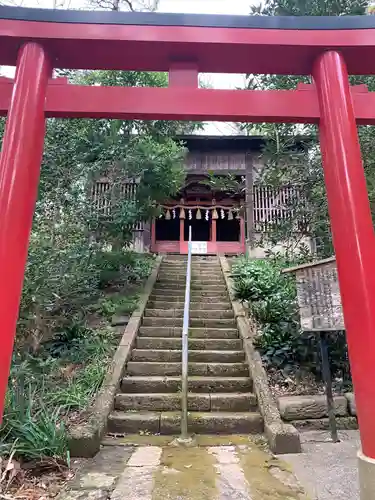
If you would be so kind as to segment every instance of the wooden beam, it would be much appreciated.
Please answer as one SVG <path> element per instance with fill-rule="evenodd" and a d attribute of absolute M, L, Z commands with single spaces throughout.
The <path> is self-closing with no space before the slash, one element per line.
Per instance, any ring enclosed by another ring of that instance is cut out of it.
<path fill-rule="evenodd" d="M 50 80 L 45 107 L 47 117 L 70 118 L 105 118 L 157 120 L 222 121 L 243 122 L 318 123 L 320 113 L 315 88 L 311 86 L 295 90 L 262 91 L 202 89 L 185 87 L 153 88 L 145 87 L 120 87 L 82 86 L 66 84 L 64 79 Z M 375 92 L 365 92 L 361 86 L 352 88 L 352 92 L 357 124 L 375 124 Z M 0 115 L 5 116 L 9 108 L 13 86 L 13 80 L 0 77 Z"/>

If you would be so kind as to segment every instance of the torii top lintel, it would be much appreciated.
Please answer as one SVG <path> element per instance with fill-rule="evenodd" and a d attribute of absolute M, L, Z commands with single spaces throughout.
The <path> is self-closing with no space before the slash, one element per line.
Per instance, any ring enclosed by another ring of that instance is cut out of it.
<path fill-rule="evenodd" d="M 327 49 L 340 50 L 344 56 L 350 74 L 375 74 L 375 16 L 303 17 L 232 16 L 212 15 L 187 15 L 183 14 L 67 11 L 10 7 L 0 7 L 0 65 L 15 65 L 20 42 L 27 40 L 41 41 L 48 50 L 56 67 L 66 68 L 168 71 L 172 60 L 194 62 L 200 72 L 285 74 L 303 75 L 312 73 L 312 64 L 318 54 Z"/>

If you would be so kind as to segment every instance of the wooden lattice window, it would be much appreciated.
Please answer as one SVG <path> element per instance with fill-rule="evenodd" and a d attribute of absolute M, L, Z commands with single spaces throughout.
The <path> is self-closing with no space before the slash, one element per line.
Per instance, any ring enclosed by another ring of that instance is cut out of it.
<path fill-rule="evenodd" d="M 111 210 L 111 197 L 110 186 L 109 182 L 105 181 L 98 181 L 93 184 L 92 191 L 92 200 L 94 208 L 99 215 L 109 215 Z"/>
<path fill-rule="evenodd" d="M 294 206 L 301 201 L 301 192 L 298 186 L 285 186 L 281 188 L 274 188 L 270 186 L 260 185 L 254 185 L 253 192 L 253 206 L 254 228 L 256 231 L 263 232 L 270 231 L 279 223 L 293 218 L 295 214 Z"/>
<path fill-rule="evenodd" d="M 93 183 L 92 194 L 92 198 L 94 209 L 97 211 L 98 215 L 102 215 L 109 216 L 111 212 L 111 207 L 112 191 L 110 182 L 106 180 L 101 180 Z M 126 199 L 135 202 L 138 182 L 135 180 L 128 180 L 120 185 L 120 195 Z M 136 222 L 133 228 L 134 231 L 144 231 L 144 226 L 143 222 Z"/>

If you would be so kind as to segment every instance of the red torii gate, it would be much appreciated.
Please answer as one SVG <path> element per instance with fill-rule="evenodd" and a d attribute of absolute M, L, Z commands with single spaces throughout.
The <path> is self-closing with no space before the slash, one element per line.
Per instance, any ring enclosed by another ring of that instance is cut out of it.
<path fill-rule="evenodd" d="M 0 65 L 17 65 L 15 80 L 0 79 L 0 113 L 8 116 L 0 162 L 0 297 L 1 322 L 0 381 L 0 415 L 6 389 L 41 161 L 46 117 L 121 118 L 240 121 L 245 122 L 291 122 L 318 123 L 331 222 L 340 283 L 363 452 L 361 460 L 366 468 L 375 457 L 375 287 L 375 239 L 355 122 L 375 125 L 375 96 L 363 86 L 349 88 L 348 74 L 375 74 L 375 18 L 371 16 L 345 17 L 257 17 L 66 11 L 0 7 Z M 139 88 L 87 87 L 70 85 L 63 79 L 50 80 L 52 69 L 63 68 L 160 71 L 170 72 L 169 88 Z M 295 91 L 262 91 L 210 90 L 198 88 L 198 72 L 251 73 L 313 75 L 315 85 L 300 85 Z"/>

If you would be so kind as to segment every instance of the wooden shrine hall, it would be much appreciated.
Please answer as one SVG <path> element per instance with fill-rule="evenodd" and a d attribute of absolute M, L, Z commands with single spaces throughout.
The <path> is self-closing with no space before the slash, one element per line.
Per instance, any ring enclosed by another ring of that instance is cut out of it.
<path fill-rule="evenodd" d="M 265 138 L 254 136 L 211 136 L 197 135 L 181 137 L 187 149 L 185 167 L 187 176 L 184 187 L 175 199 L 166 201 L 161 207 L 161 215 L 151 222 L 151 233 L 150 250 L 157 253 L 177 253 L 186 254 L 188 250 L 189 225 L 192 227 L 193 253 L 222 254 L 231 255 L 245 253 L 247 243 L 254 247 L 262 234 L 276 218 L 287 217 L 287 196 L 298 195 L 297 190 L 290 187 L 276 191 L 268 187 L 262 186 L 259 182 L 259 175 L 262 168 L 262 151 L 265 145 Z M 229 174 L 235 178 L 240 188 L 236 190 L 227 190 L 221 186 L 215 188 L 215 183 L 210 184 L 208 174 L 223 178 Z"/>
<path fill-rule="evenodd" d="M 262 243 L 264 233 L 274 230 L 276 223 L 291 216 L 291 201 L 301 201 L 298 186 L 288 185 L 276 189 L 261 182 L 261 172 L 264 165 L 263 151 L 266 144 L 265 138 L 258 136 L 217 136 L 189 135 L 175 138 L 186 146 L 185 169 L 186 175 L 185 184 L 174 199 L 166 200 L 160 205 L 160 215 L 148 223 L 138 222 L 133 230 L 133 249 L 140 252 L 149 251 L 156 253 L 176 253 L 187 254 L 188 248 L 189 225 L 191 226 L 194 253 L 237 255 L 246 252 L 246 246 L 253 257 L 264 257 L 266 251 Z M 109 216 L 111 203 L 111 187 L 107 178 L 101 178 L 93 184 L 93 201 L 98 212 Z M 121 187 L 122 195 L 130 199 L 136 196 L 137 182 L 133 180 L 127 180 Z M 290 161 L 298 157 L 298 153 L 306 147 L 306 140 L 302 138 L 292 146 Z M 311 241 L 303 241 L 309 245 Z"/>

